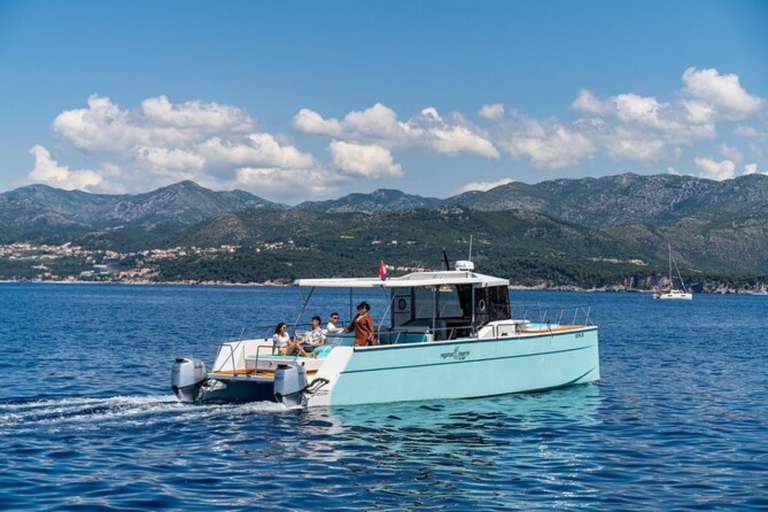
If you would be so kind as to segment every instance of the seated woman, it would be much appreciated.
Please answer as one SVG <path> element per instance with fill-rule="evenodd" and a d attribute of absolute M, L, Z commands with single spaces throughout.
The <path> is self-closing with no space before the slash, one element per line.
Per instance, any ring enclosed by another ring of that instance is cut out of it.
<path fill-rule="evenodd" d="M 314 357 L 314 355 L 308 353 L 302 348 L 300 342 L 291 339 L 287 332 L 287 325 L 284 321 L 277 324 L 273 338 L 275 345 L 280 355 L 295 355 L 295 354 L 306 357 Z"/>
<path fill-rule="evenodd" d="M 312 319 L 312 330 L 308 334 L 301 346 L 305 351 L 310 352 L 317 347 L 324 344 L 326 340 L 326 336 L 325 331 L 320 328 L 321 320 L 319 316 L 314 316 Z"/>

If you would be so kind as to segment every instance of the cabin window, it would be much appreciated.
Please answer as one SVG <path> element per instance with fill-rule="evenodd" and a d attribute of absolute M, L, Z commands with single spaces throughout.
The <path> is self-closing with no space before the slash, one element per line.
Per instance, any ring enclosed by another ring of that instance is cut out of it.
<path fill-rule="evenodd" d="M 438 318 L 459 318 L 464 316 L 459 295 L 455 286 L 448 286 L 450 287 L 441 288 L 438 299 L 439 311 Z"/>
<path fill-rule="evenodd" d="M 431 322 L 435 311 L 435 298 L 433 289 L 423 288 L 401 288 L 395 290 L 392 305 L 392 312 L 393 326 L 397 327 L 418 321 L 419 326 L 426 321 Z M 465 295 L 468 297 L 471 290 L 459 290 L 454 286 L 446 286 L 439 291 L 437 299 L 437 319 L 456 318 L 469 318 L 471 301 L 467 301 Z"/>
<path fill-rule="evenodd" d="M 497 320 L 505 320 L 511 317 L 509 294 L 506 285 L 486 288 L 479 288 L 475 290 L 475 306 L 477 325 L 482 325 L 489 322 Z"/>

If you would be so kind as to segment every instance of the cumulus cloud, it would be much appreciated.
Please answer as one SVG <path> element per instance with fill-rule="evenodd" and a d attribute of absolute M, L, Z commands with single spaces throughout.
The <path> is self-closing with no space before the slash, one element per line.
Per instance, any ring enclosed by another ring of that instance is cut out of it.
<path fill-rule="evenodd" d="M 729 160 L 718 162 L 709 158 L 698 157 L 694 159 L 695 164 L 701 169 L 699 176 L 704 178 L 716 180 L 720 181 L 733 178 L 735 175 L 736 164 Z"/>
<path fill-rule="evenodd" d="M 29 173 L 28 178 L 31 182 L 38 183 L 42 183 L 68 190 L 78 189 L 83 190 L 87 190 L 100 184 L 103 179 L 98 173 L 90 170 L 70 170 L 68 166 L 59 165 L 56 161 L 52 159 L 48 150 L 44 147 L 40 145 L 36 145 L 29 149 L 35 160 L 34 169 Z"/>
<path fill-rule="evenodd" d="M 486 182 L 471 182 L 466 184 L 456 191 L 456 194 L 460 194 L 471 191 L 481 191 L 485 192 L 494 188 L 514 182 L 514 180 L 507 178 L 503 178 L 496 181 Z"/>
<path fill-rule="evenodd" d="M 272 167 L 297 169 L 302 168 L 308 168 L 314 165 L 315 161 L 314 157 L 307 153 L 303 153 L 292 145 L 282 144 L 273 136 L 267 133 L 255 133 L 249 135 L 242 141 L 223 140 L 219 137 L 214 137 L 199 144 L 196 149 L 208 162 L 218 165 L 254 165 Z"/>
<path fill-rule="evenodd" d="M 763 132 L 759 131 L 752 126 L 744 125 L 739 125 L 733 129 L 733 134 L 737 136 L 755 140 L 763 140 L 768 139 L 768 132 Z"/>
<path fill-rule="evenodd" d="M 505 109 L 504 105 L 500 103 L 496 103 L 492 104 L 484 104 L 478 111 L 479 116 L 489 120 L 497 120 L 503 117 Z"/>
<path fill-rule="evenodd" d="M 334 191 L 340 180 L 338 175 L 326 169 L 319 168 L 315 169 L 290 169 L 245 167 L 237 170 L 234 182 L 239 186 L 252 190 L 257 190 L 279 201 L 294 199 L 307 199 L 319 195 L 324 195 Z"/>
<path fill-rule="evenodd" d="M 248 188 L 262 182 L 275 189 L 269 178 L 281 175 L 281 182 L 289 188 L 291 179 L 302 181 L 322 167 L 312 155 L 301 151 L 283 137 L 257 130 L 255 120 L 242 108 L 212 102 L 192 101 L 174 104 L 165 96 L 144 99 L 136 109 L 124 109 L 107 97 L 92 95 L 88 99 L 86 108 L 67 110 L 58 115 L 53 123 L 54 130 L 62 140 L 83 151 L 94 160 L 107 159 L 111 162 L 110 191 L 140 191 L 190 178 L 203 185 L 218 188 L 235 187 Z M 297 191 L 306 189 L 302 183 L 295 183 Z M 295 170 L 300 172 L 279 173 L 283 170 Z M 348 179 L 337 171 L 339 179 Z M 326 179 L 326 183 L 339 181 Z"/>
<path fill-rule="evenodd" d="M 757 171 L 758 165 L 755 163 L 751 164 L 748 164 L 744 166 L 744 174 L 746 175 L 755 174 Z"/>
<path fill-rule="evenodd" d="M 159 125 L 172 126 L 183 128 L 203 129 L 213 131 L 248 131 L 254 129 L 254 122 L 247 112 L 239 108 L 227 105 L 221 105 L 217 103 L 204 103 L 200 101 L 192 101 L 173 105 L 165 95 L 146 99 L 141 104 L 141 111 L 147 119 Z"/>
<path fill-rule="evenodd" d="M 147 148 L 143 147 L 136 150 L 137 158 L 164 169 L 182 170 L 187 169 L 198 170 L 202 169 L 205 163 L 205 159 L 199 155 L 192 152 L 181 149 L 153 148 Z"/>
<path fill-rule="evenodd" d="M 743 156 L 741 152 L 736 148 L 724 143 L 720 145 L 720 153 L 726 158 L 736 163 L 741 162 Z"/>
<path fill-rule="evenodd" d="M 367 145 L 338 141 L 333 141 L 329 146 L 333 159 L 334 164 L 348 175 L 374 179 L 385 177 L 399 177 L 403 175 L 401 166 L 395 163 L 391 151 L 375 145 Z"/>
<path fill-rule="evenodd" d="M 55 132 L 79 149 L 95 152 L 122 152 L 137 147 L 179 147 L 203 139 L 207 135 L 221 130 L 232 129 L 239 131 L 248 124 L 241 120 L 226 122 L 224 113 L 218 118 L 212 114 L 222 109 L 234 112 L 235 107 L 231 107 L 193 102 L 196 107 L 185 104 L 176 107 L 170 104 L 166 107 L 167 98 L 163 97 L 145 100 L 140 110 L 134 111 L 123 110 L 108 97 L 93 95 L 88 98 L 88 108 L 64 111 L 55 118 L 53 125 Z M 238 117 L 247 117 L 246 113 L 241 111 Z M 145 111 L 145 104 L 152 105 Z"/>
<path fill-rule="evenodd" d="M 720 74 L 717 69 L 706 69 L 698 70 L 694 67 L 689 67 L 683 74 L 682 79 L 685 85 L 684 94 L 697 99 L 709 105 L 720 115 L 726 119 L 735 120 L 743 119 L 754 113 L 764 105 L 765 101 L 761 98 L 748 92 L 741 86 L 739 76 L 735 74 Z"/>
<path fill-rule="evenodd" d="M 575 165 L 583 158 L 595 154 L 596 148 L 592 141 L 585 135 L 573 130 L 556 120 L 548 120 L 543 122 L 522 116 L 517 116 L 517 122 L 506 126 L 503 133 L 498 138 L 497 144 L 514 158 L 528 158 L 534 167 L 540 169 L 555 169 Z"/>
<path fill-rule="evenodd" d="M 607 113 L 611 108 L 608 103 L 600 99 L 587 89 L 581 89 L 576 100 L 571 104 L 572 109 L 588 114 L 597 115 L 602 115 Z"/>
<path fill-rule="evenodd" d="M 326 120 L 318 113 L 309 109 L 301 109 L 293 119 L 293 126 L 298 130 L 305 133 L 331 136 L 339 140 L 369 143 L 389 149 L 403 149 L 429 151 L 449 155 L 469 154 L 491 159 L 497 159 L 501 156 L 491 141 L 459 116 L 451 122 L 443 118 L 434 107 L 426 108 L 405 122 L 399 121 L 396 112 L 378 102 L 367 110 L 350 112 L 341 120 L 331 118 Z"/>

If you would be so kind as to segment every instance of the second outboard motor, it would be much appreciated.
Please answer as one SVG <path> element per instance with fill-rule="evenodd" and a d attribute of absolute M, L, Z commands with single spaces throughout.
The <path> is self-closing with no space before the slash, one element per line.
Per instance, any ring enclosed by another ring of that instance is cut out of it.
<path fill-rule="evenodd" d="M 172 388 L 178 399 L 183 402 L 195 402 L 199 397 L 200 388 L 206 377 L 205 364 L 201 361 L 195 359 L 185 358 L 176 358 L 172 371 Z"/>
<path fill-rule="evenodd" d="M 302 405 L 304 392 L 307 386 L 306 370 L 303 366 L 291 364 L 279 364 L 275 372 L 274 381 L 274 396 L 277 401 L 290 406 Z"/>

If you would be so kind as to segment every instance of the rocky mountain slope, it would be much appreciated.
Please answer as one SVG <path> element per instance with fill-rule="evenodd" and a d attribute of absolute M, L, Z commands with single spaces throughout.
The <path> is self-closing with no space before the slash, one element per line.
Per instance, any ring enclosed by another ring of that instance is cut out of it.
<path fill-rule="evenodd" d="M 291 208 L 270 202 L 243 191 L 215 192 L 186 181 L 145 194 L 113 196 L 71 192 L 35 185 L 0 194 L 0 243 L 27 241 L 59 243 L 72 242 L 88 247 L 126 251 L 159 247 L 239 245 L 246 248 L 273 244 L 306 256 L 307 271 L 324 260 L 354 268 L 357 260 L 384 257 L 407 264 L 434 266 L 443 247 L 463 248 L 471 234 L 475 237 L 475 256 L 487 265 L 486 271 L 506 272 L 514 260 L 516 272 L 524 272 L 527 264 L 558 276 L 571 264 L 580 265 L 568 279 L 577 281 L 584 272 L 610 273 L 617 269 L 638 275 L 666 267 L 667 243 L 672 243 L 681 267 L 692 273 L 768 274 L 768 176 L 751 175 L 721 182 L 683 176 L 626 174 L 596 179 L 557 180 L 531 185 L 512 183 L 484 192 L 473 192 L 442 200 L 405 194 L 399 191 L 379 190 L 369 194 L 352 194 L 334 201 L 307 203 Z M 273 262 L 274 272 L 284 269 L 279 262 Z"/>
<path fill-rule="evenodd" d="M 43 185 L 26 186 L 0 195 L 0 225 L 21 230 L 53 230 L 70 227 L 113 228 L 119 226 L 138 226 L 149 231 L 163 227 L 181 226 L 198 223 L 224 213 L 243 211 L 249 208 L 283 208 L 285 206 L 270 202 L 247 192 L 238 190 L 217 192 L 202 187 L 191 181 L 184 181 L 148 193 L 135 195 L 117 195 L 91 194 L 79 191 L 66 191 Z"/>
<path fill-rule="evenodd" d="M 768 176 L 755 174 L 724 181 L 715 181 L 692 177 L 666 174 L 646 176 L 627 173 L 603 178 L 562 179 L 543 182 L 533 185 L 515 182 L 495 188 L 484 193 L 473 192 L 449 198 L 445 201 L 484 211 L 498 211 L 512 208 L 535 211 L 580 224 L 599 226 L 645 223 L 655 225 L 669 225 L 687 217 L 716 220 L 734 216 L 760 215 L 768 212 Z"/>
<path fill-rule="evenodd" d="M 356 193 L 347 195 L 341 198 L 333 200 L 316 202 L 305 202 L 298 205 L 296 209 L 316 212 L 331 213 L 339 213 L 356 212 L 371 213 L 385 211 L 406 211 L 436 207 L 446 202 L 445 200 L 408 194 L 397 190 L 379 189 L 369 194 Z"/>

